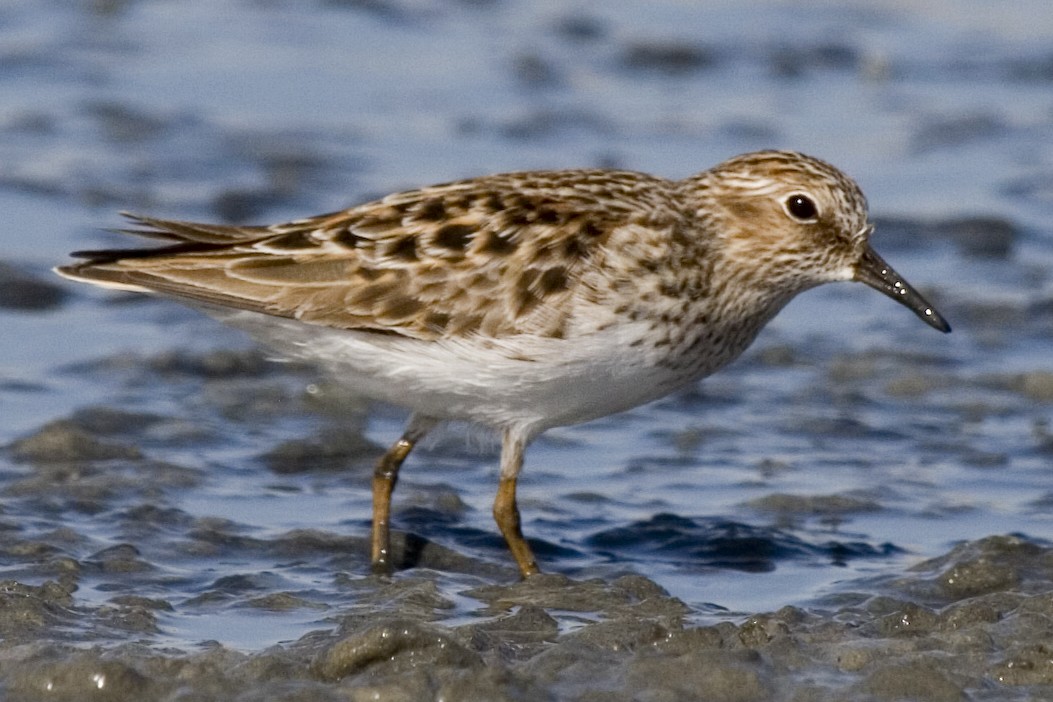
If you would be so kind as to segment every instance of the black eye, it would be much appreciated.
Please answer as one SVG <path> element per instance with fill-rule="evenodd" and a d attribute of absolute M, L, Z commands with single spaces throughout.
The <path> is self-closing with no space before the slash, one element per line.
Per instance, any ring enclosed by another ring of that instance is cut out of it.
<path fill-rule="evenodd" d="M 802 221 L 814 220 L 818 215 L 817 209 L 812 199 L 805 195 L 801 194 L 792 194 L 783 202 L 787 212 L 796 219 Z"/>

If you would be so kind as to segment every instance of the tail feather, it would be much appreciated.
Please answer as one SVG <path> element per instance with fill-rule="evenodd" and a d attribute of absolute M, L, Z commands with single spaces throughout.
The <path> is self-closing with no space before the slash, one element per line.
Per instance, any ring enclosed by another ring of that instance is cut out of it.
<path fill-rule="evenodd" d="M 231 226 L 162 219 L 145 216 L 129 212 L 120 212 L 123 216 L 137 226 L 131 228 L 115 230 L 121 233 L 150 238 L 181 242 L 192 242 L 217 245 L 227 245 L 247 241 L 274 234 L 271 228 L 260 226 Z"/>
<path fill-rule="evenodd" d="M 134 271 L 112 265 L 124 260 L 162 258 L 190 254 L 205 254 L 222 251 L 238 244 L 273 236 L 273 232 L 264 227 L 239 227 L 205 224 L 154 218 L 126 212 L 121 212 L 134 226 L 129 228 L 114 230 L 120 233 L 160 240 L 168 245 L 140 248 L 118 248 L 74 251 L 71 256 L 84 260 L 55 268 L 55 272 L 66 278 L 95 283 L 109 287 L 149 292 L 150 287 L 139 281 Z"/>
<path fill-rule="evenodd" d="M 194 253 L 203 253 L 227 248 L 221 245 L 195 242 L 185 242 L 167 246 L 131 249 L 112 249 L 82 250 L 71 252 L 72 257 L 87 260 L 62 268 L 81 268 L 87 266 L 111 263 L 125 259 L 146 258 Z"/>
<path fill-rule="evenodd" d="M 118 287 L 123 285 L 136 290 L 143 288 L 128 281 L 128 272 L 110 270 L 103 268 L 123 260 L 159 258 L 190 254 L 204 254 L 222 251 L 238 244 L 251 242 L 274 235 L 273 231 L 265 227 L 251 226 L 225 226 L 155 218 L 122 211 L 123 216 L 133 223 L 133 227 L 113 230 L 119 233 L 160 240 L 169 243 L 164 246 L 140 248 L 120 248 L 74 251 L 71 256 L 85 260 L 72 264 L 58 267 L 54 270 L 63 277 Z"/>

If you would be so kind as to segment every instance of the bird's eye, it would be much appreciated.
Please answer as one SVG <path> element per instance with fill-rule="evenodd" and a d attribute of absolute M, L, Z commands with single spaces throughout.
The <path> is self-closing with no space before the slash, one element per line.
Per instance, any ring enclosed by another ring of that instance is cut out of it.
<path fill-rule="evenodd" d="M 798 193 L 789 196 L 784 202 L 784 206 L 788 214 L 795 219 L 802 221 L 811 221 L 816 219 L 818 214 L 816 206 L 812 199 L 805 195 Z"/>

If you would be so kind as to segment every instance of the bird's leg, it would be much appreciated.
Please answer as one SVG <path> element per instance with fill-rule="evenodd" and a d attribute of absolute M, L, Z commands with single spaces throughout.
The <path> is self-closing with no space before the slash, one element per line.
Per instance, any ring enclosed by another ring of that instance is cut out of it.
<path fill-rule="evenodd" d="M 495 520 L 509 547 L 523 577 L 525 578 L 540 572 L 531 549 L 522 534 L 520 515 L 516 501 L 516 488 L 518 475 L 522 467 L 526 440 L 519 433 L 506 429 L 502 438 L 501 467 L 499 487 L 493 506 L 493 513 Z"/>
<path fill-rule="evenodd" d="M 379 574 L 388 574 L 391 570 L 390 558 L 391 554 L 389 526 L 392 494 L 397 481 L 399 468 L 413 448 L 436 424 L 438 420 L 427 416 L 413 415 L 402 435 L 379 460 L 374 470 L 372 485 L 373 501 L 372 542 L 371 559 L 373 572 Z"/>

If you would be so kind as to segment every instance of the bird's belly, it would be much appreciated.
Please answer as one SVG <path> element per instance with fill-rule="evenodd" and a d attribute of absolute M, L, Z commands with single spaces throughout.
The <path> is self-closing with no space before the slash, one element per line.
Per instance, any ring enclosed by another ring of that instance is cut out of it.
<path fill-rule="evenodd" d="M 351 392 L 441 418 L 464 419 L 494 427 L 532 427 L 535 431 L 591 420 L 651 401 L 694 379 L 634 353 L 626 353 L 615 339 L 596 339 L 573 344 L 557 339 L 502 341 L 480 339 L 425 341 L 391 335 L 334 329 L 252 313 L 240 312 L 223 316 L 225 322 L 246 330 L 287 357 L 321 366 Z"/>

